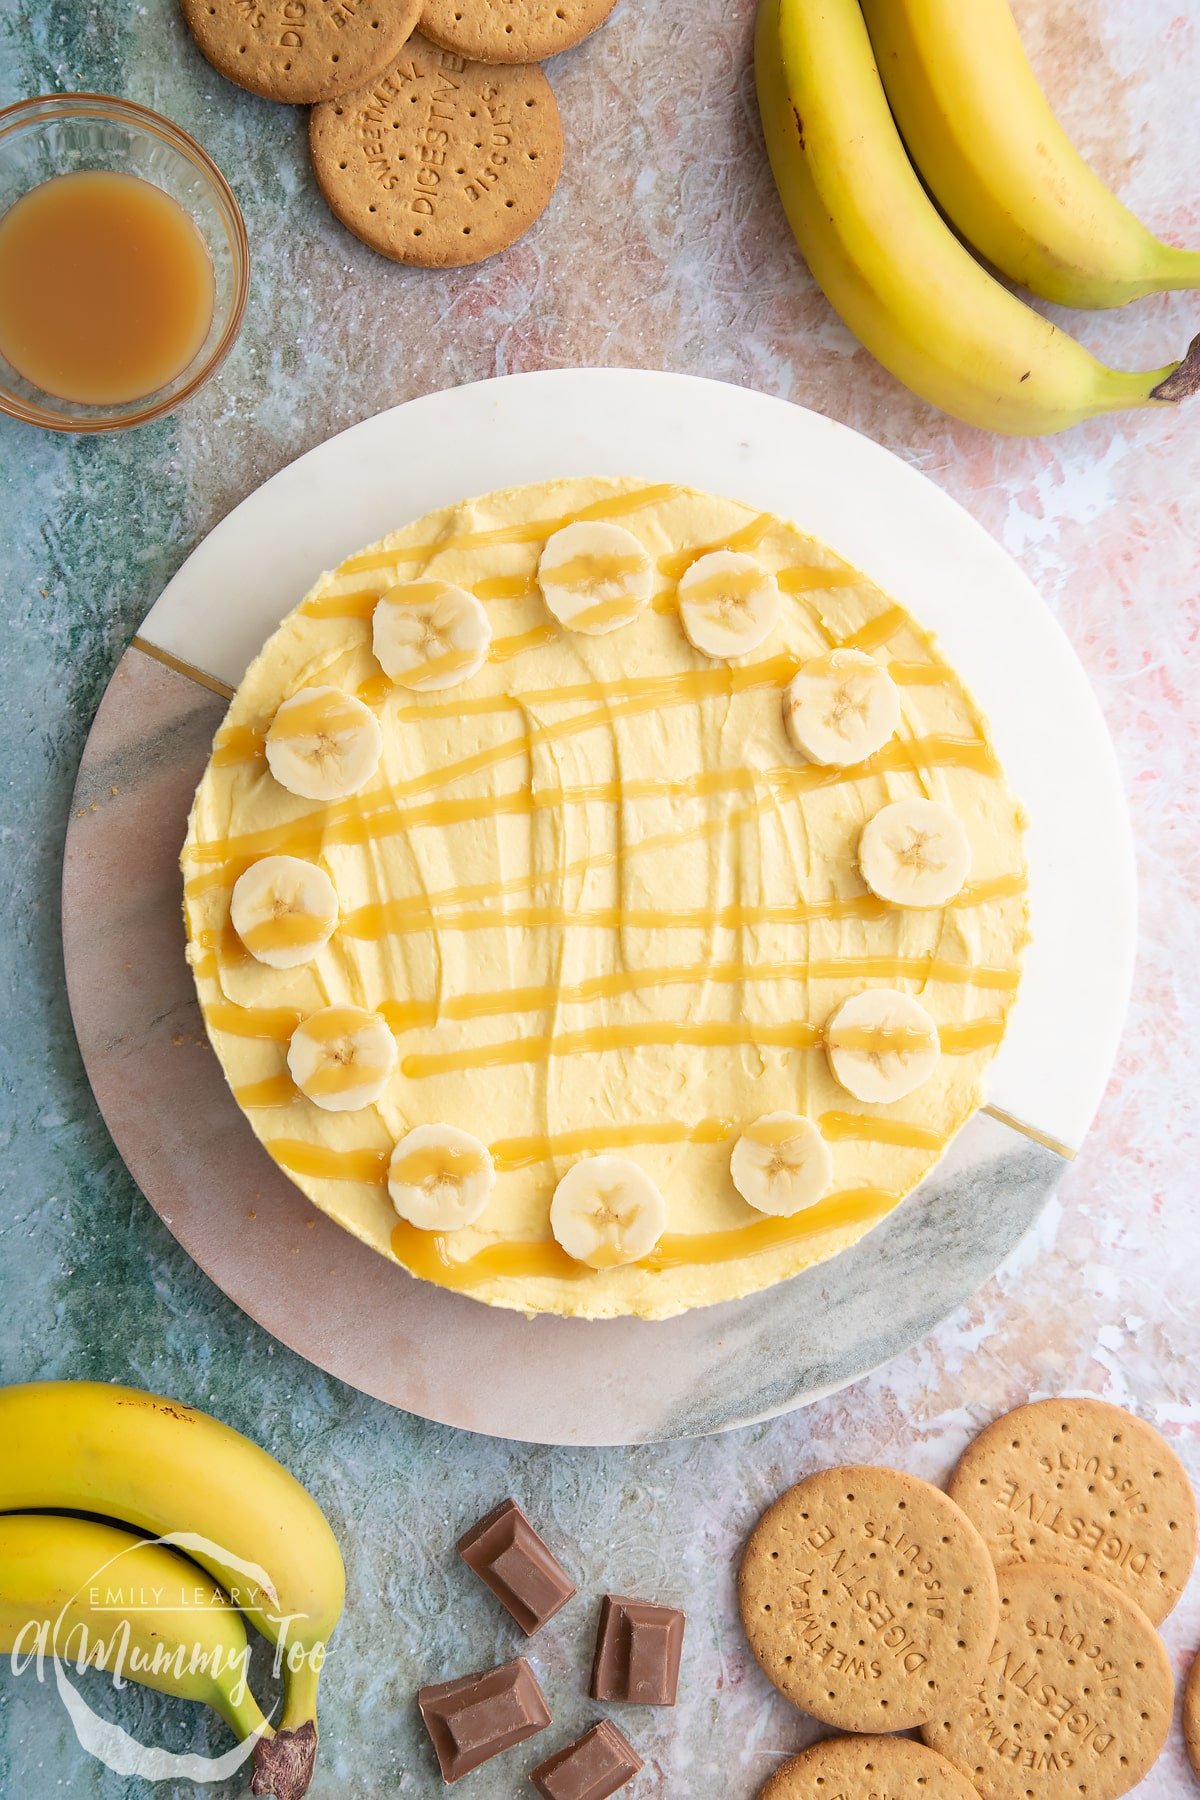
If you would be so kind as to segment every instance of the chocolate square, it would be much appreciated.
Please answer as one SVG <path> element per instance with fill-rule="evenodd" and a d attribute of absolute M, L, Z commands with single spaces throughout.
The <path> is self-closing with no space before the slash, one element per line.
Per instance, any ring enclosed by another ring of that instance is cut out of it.
<path fill-rule="evenodd" d="M 609 1720 L 604 1720 L 579 1739 L 542 1763 L 531 1772 L 530 1780 L 545 1800 L 608 1800 L 629 1782 L 645 1766 L 622 1732 Z"/>
<path fill-rule="evenodd" d="M 551 1722 L 551 1715 L 533 1671 L 525 1658 L 518 1658 L 499 1667 L 420 1688 L 417 1698 L 422 1717 L 436 1752 L 443 1780 L 450 1785 L 502 1752 L 537 1734 Z"/>
<path fill-rule="evenodd" d="M 533 1635 L 576 1594 L 576 1587 L 518 1505 L 511 1497 L 500 1504 L 460 1538 L 457 1552 L 511 1613 L 526 1635 Z"/>
<path fill-rule="evenodd" d="M 675 1705 L 686 1616 L 676 1608 L 621 1596 L 608 1595 L 603 1599 L 593 1668 L 591 1694 L 596 1700 L 644 1705 Z"/>

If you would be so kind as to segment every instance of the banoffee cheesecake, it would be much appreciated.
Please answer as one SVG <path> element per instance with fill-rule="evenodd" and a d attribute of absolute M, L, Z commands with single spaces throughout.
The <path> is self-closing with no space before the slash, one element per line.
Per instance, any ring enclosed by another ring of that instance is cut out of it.
<path fill-rule="evenodd" d="M 273 1159 L 322 1211 L 419 1278 L 525 1313 L 661 1318 L 759 1290 L 847 1249 L 904 1200 L 977 1107 L 1018 988 L 1028 920 L 1022 818 L 978 709 L 925 630 L 870 581 L 788 521 L 682 486 L 575 478 L 498 492 L 427 515 L 327 572 L 264 646 L 235 695 L 197 792 L 182 859 L 189 954 L 207 1030 L 237 1103 Z"/>

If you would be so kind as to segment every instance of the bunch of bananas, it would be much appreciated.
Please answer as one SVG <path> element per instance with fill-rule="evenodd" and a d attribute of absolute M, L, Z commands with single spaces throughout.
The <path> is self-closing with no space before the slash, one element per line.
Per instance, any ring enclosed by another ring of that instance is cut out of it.
<path fill-rule="evenodd" d="M 65 1663 L 89 1654 L 93 1665 L 216 1709 L 242 1741 L 254 1737 L 253 1793 L 298 1800 L 310 1783 L 317 1747 L 316 1693 L 326 1642 L 342 1611 L 346 1579 L 340 1551 L 326 1519 L 308 1493 L 263 1450 L 207 1414 L 139 1390 L 86 1382 L 48 1382 L 0 1389 L 0 1614 L 0 1653 L 56 1653 Z M 243 1614 L 277 1647 L 284 1686 L 281 1718 L 272 1728 L 244 1682 L 248 1652 Z M 117 1525 L 40 1509 L 105 1516 Z"/>
<path fill-rule="evenodd" d="M 755 57 L 759 104 L 772 169 L 792 231 L 820 287 L 864 346 L 909 388 L 947 413 L 982 428 L 1010 434 L 1046 434 L 1101 413 L 1177 402 L 1200 388 L 1200 336 L 1181 362 L 1144 373 L 1105 367 L 1072 337 L 1035 312 L 975 260 L 955 230 L 1005 275 L 1051 301 L 1082 307 L 1111 307 L 1155 291 L 1200 287 L 1200 252 L 1175 249 L 1157 240 L 1117 199 L 1076 151 L 1050 108 L 1024 53 L 1007 0 L 759 0 Z"/>

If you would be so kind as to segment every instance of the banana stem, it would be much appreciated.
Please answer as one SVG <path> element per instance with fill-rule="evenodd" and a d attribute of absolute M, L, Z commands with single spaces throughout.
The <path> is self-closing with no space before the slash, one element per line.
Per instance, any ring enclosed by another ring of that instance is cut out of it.
<path fill-rule="evenodd" d="M 1148 291 L 1175 291 L 1200 290 L 1200 250 L 1186 250 L 1169 245 L 1159 267 L 1154 271 L 1155 277 L 1154 287 Z"/>
<path fill-rule="evenodd" d="M 1177 403 L 1189 398 L 1200 390 L 1200 333 L 1193 340 L 1183 359 L 1151 390 L 1150 398 L 1155 401 Z"/>
<path fill-rule="evenodd" d="M 315 1733 L 317 1712 L 317 1692 L 321 1668 L 314 1669 L 307 1655 L 298 1669 L 285 1668 L 283 1706 L 279 1727 L 280 1732 L 297 1730 L 311 1723 Z"/>

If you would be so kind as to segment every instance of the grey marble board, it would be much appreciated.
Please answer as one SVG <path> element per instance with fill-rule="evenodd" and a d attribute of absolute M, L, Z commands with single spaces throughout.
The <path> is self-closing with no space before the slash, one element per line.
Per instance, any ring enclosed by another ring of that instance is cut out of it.
<path fill-rule="evenodd" d="M 772 1415 L 837 1389 L 897 1354 L 942 1321 L 992 1273 L 1037 1217 L 1089 1122 L 1106 1078 L 1128 991 L 1135 894 L 1128 829 L 1110 747 L 1080 668 L 1029 584 L 986 534 L 923 477 L 856 434 L 794 406 L 715 383 L 626 371 L 571 371 L 497 381 L 428 397 L 365 422 L 294 463 L 229 516 L 184 565 L 118 667 L 100 709 L 81 766 L 64 870 L 63 929 L 71 1007 L 91 1082 L 117 1145 L 149 1201 L 200 1266 L 265 1329 L 316 1364 L 389 1403 L 467 1429 L 549 1443 L 629 1443 L 706 1433 Z M 795 516 L 931 624 L 987 709 L 1003 760 L 1029 808 L 1035 945 L 1012 1029 L 993 1070 L 993 1111 L 975 1116 L 922 1187 L 850 1252 L 766 1293 L 664 1322 L 527 1320 L 419 1282 L 351 1238 L 310 1205 L 262 1151 L 232 1100 L 205 1036 L 184 954 L 178 857 L 189 803 L 230 690 L 258 645 L 324 566 L 403 521 L 470 491 L 586 470 L 689 482 Z M 1096 826 L 1105 833 L 1104 903 L 1081 914 L 1072 897 L 1093 891 Z M 847 500 L 868 482 L 876 500 L 869 512 Z"/>

